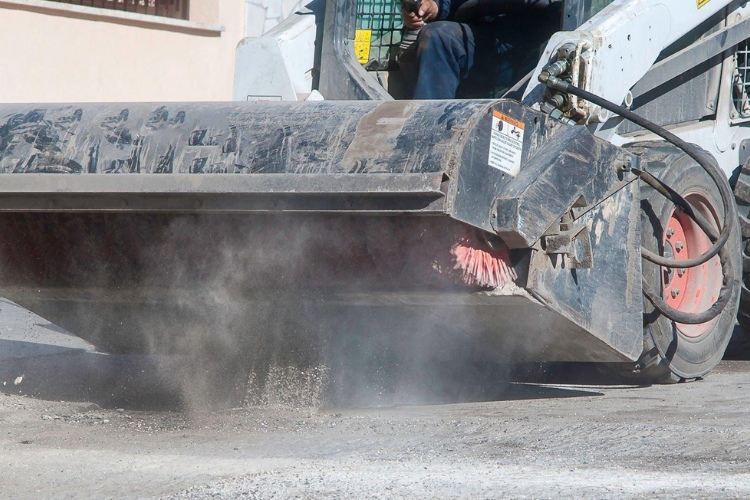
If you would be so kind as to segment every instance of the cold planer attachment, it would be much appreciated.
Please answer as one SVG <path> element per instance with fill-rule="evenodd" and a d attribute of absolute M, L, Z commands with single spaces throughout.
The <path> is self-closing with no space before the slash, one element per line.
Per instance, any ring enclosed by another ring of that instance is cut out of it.
<path fill-rule="evenodd" d="M 71 331 L 116 349 L 129 345 L 125 337 L 143 340 L 146 330 L 179 336 L 187 327 L 210 317 L 209 283 L 231 288 L 231 301 L 247 304 L 231 310 L 237 320 L 204 328 L 252 328 L 261 309 L 305 310 L 292 329 L 327 331 L 386 328 L 405 336 L 426 317 L 435 318 L 435 334 L 476 342 L 485 356 L 540 361 L 634 361 L 643 349 L 641 278 L 639 188 L 628 168 L 638 158 L 590 134 L 585 127 L 569 126 L 511 100 L 473 101 L 357 101 L 155 104 L 0 105 L 0 222 L 3 295 Z M 451 241 L 469 228 L 489 246 L 507 244 L 517 280 L 495 290 L 457 282 L 448 258 Z"/>

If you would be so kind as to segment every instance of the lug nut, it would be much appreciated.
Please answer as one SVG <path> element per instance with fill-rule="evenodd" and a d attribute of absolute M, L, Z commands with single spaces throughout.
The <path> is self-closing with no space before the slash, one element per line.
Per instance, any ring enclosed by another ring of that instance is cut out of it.
<path fill-rule="evenodd" d="M 676 298 L 680 293 L 680 289 L 678 288 L 673 288 L 671 291 L 672 298 Z"/>
<path fill-rule="evenodd" d="M 667 238 L 671 238 L 674 235 L 675 231 L 673 228 L 669 228 L 666 230 L 666 234 Z"/>
<path fill-rule="evenodd" d="M 675 248 L 678 253 L 679 252 L 684 248 L 684 243 L 680 241 L 678 241 L 677 243 L 676 241 Z"/>
<path fill-rule="evenodd" d="M 677 272 L 678 276 L 682 276 L 686 273 L 686 269 L 682 268 L 679 268 Z"/>

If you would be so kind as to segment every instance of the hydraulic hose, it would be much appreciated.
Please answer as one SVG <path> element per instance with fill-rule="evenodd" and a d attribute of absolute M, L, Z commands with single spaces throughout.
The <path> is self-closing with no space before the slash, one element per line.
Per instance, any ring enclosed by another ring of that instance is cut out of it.
<path fill-rule="evenodd" d="M 731 298 L 732 294 L 733 269 L 731 263 L 731 259 L 725 246 L 719 253 L 722 270 L 722 286 L 719 295 L 714 303 L 707 310 L 697 313 L 687 313 L 672 307 L 642 278 L 642 284 L 643 292 L 646 297 L 658 311 L 668 318 L 678 323 L 685 324 L 701 324 L 710 321 L 719 315 L 724 309 Z"/>
<path fill-rule="evenodd" d="M 700 212 L 696 212 L 687 200 L 646 171 L 635 168 L 631 170 L 645 182 L 677 206 L 690 217 L 709 238 L 712 243 L 716 242 L 720 236 L 715 229 L 703 216 Z M 671 268 L 689 268 L 698 266 L 706 262 L 715 256 L 718 251 L 714 252 L 710 249 L 703 254 L 697 257 L 680 260 L 666 258 L 652 252 L 645 248 L 641 248 L 641 253 L 644 258 L 656 264 Z"/>
<path fill-rule="evenodd" d="M 571 94 L 588 101 L 612 112 L 648 130 L 661 137 L 683 151 L 697 162 L 713 180 L 719 191 L 724 211 L 724 219 L 721 233 L 708 250 L 700 257 L 683 261 L 659 256 L 645 249 L 641 250 L 643 257 L 654 263 L 665 267 L 676 268 L 694 267 L 706 262 L 715 256 L 728 240 L 737 217 L 732 195 L 720 173 L 720 169 L 714 158 L 694 145 L 687 142 L 665 129 L 621 106 L 615 104 L 601 97 L 574 86 L 554 76 L 550 76 L 545 83 L 550 87 Z M 705 232 L 703 225 L 708 225 L 696 219 L 694 210 L 687 212 Z M 710 239 L 711 234 L 706 232 Z M 682 199 L 687 204 L 688 202 Z"/>
<path fill-rule="evenodd" d="M 557 71 L 540 74 L 540 81 L 553 89 L 574 95 L 610 111 L 661 137 L 681 150 L 696 161 L 712 179 L 719 191 L 724 211 L 724 218 L 721 232 L 717 235 L 712 225 L 681 196 L 649 173 L 639 169 L 631 169 L 634 173 L 688 215 L 705 232 L 712 244 L 710 248 L 700 256 L 684 260 L 671 259 L 656 254 L 642 247 L 641 252 L 642 257 L 657 265 L 672 268 L 684 268 L 695 267 L 706 262 L 718 254 L 722 268 L 722 286 L 718 298 L 710 308 L 700 313 L 687 313 L 672 307 L 643 280 L 643 292 L 646 297 L 658 311 L 668 318 L 678 323 L 687 324 L 699 324 L 707 322 L 718 316 L 725 308 L 732 296 L 733 270 L 729 253 L 725 246 L 733 230 L 737 216 L 732 194 L 726 184 L 715 159 L 700 148 L 683 140 L 662 127 L 636 114 L 624 107 L 572 85 L 556 76 Z"/>

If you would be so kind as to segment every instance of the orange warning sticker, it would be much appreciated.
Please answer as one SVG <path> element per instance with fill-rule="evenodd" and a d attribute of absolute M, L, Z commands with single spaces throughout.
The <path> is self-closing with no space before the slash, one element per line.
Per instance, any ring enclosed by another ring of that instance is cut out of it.
<path fill-rule="evenodd" d="M 371 44 L 372 30 L 356 30 L 355 33 L 354 48 L 357 59 L 361 64 L 366 64 L 369 60 L 369 55 Z"/>
<path fill-rule="evenodd" d="M 493 116 L 514 126 L 523 130 L 524 128 L 524 123 L 513 118 L 498 111 L 493 110 Z"/>
<path fill-rule="evenodd" d="M 493 110 L 491 135 L 488 161 L 488 165 L 512 176 L 516 176 L 520 170 L 522 158 L 524 133 L 525 124 L 522 122 L 500 112 Z"/>

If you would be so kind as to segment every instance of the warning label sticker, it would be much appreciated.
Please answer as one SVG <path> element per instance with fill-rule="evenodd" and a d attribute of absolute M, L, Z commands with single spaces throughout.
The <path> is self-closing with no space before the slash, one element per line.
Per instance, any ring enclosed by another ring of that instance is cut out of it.
<path fill-rule="evenodd" d="M 357 59 L 362 65 L 369 61 L 369 55 L 371 44 L 372 30 L 356 30 L 355 33 L 354 48 Z"/>
<path fill-rule="evenodd" d="M 709 3 L 710 0 L 696 0 L 698 10 L 704 6 Z"/>
<path fill-rule="evenodd" d="M 496 168 L 512 176 L 516 176 L 520 171 L 522 155 L 524 131 L 524 123 L 497 111 L 493 111 L 491 136 L 489 152 L 488 164 L 492 167 Z"/>

